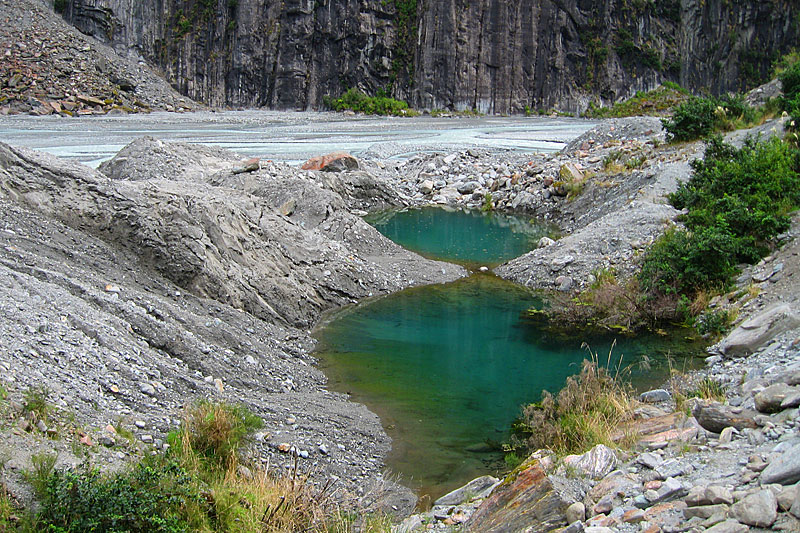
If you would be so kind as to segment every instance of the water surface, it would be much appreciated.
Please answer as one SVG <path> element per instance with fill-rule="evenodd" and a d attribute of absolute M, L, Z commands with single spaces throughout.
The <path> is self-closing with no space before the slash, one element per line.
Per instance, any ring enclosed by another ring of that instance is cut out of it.
<path fill-rule="evenodd" d="M 317 333 L 321 363 L 333 389 L 346 392 L 378 413 L 394 444 L 387 462 L 392 470 L 402 474 L 411 487 L 434 498 L 478 476 L 498 469 L 500 454 L 489 452 L 487 444 L 503 441 L 522 404 L 539 400 L 542 390 L 559 391 L 567 376 L 578 373 L 581 361 L 589 356 L 584 341 L 605 361 L 614 338 L 551 339 L 523 322 L 519 314 L 527 308 L 539 305 L 538 297 L 526 289 L 485 272 L 449 284 L 414 288 L 338 311 Z M 623 367 L 638 361 L 646 354 L 661 369 L 667 355 L 681 359 L 697 351 L 697 346 L 675 334 L 672 338 L 618 339 L 611 358 L 616 364 L 622 356 Z M 665 374 L 649 372 L 645 375 L 635 369 L 636 378 L 659 382 Z"/>
<path fill-rule="evenodd" d="M 554 228 L 526 218 L 497 213 L 426 207 L 373 213 L 365 219 L 380 231 L 383 235 L 404 247 L 429 258 L 458 263 L 469 267 L 482 266 L 496 266 L 503 262 L 517 257 L 533 249 L 541 238 L 552 232 Z"/>

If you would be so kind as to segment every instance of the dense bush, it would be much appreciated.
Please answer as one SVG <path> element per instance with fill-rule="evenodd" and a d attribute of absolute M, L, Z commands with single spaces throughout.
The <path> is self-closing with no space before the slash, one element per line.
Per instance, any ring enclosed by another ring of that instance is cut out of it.
<path fill-rule="evenodd" d="M 338 111 L 350 110 L 367 114 L 376 115 L 389 115 L 400 116 L 413 114 L 406 102 L 397 100 L 389 97 L 384 94 L 380 94 L 374 97 L 369 97 L 357 89 L 352 88 L 339 98 L 334 100 L 326 97 L 325 104 L 333 110 Z"/>
<path fill-rule="evenodd" d="M 47 482 L 44 493 L 40 495 L 41 509 L 38 515 L 38 526 L 45 530 L 57 533 L 85 532 L 89 531 L 108 532 L 124 531 L 135 532 L 181 532 L 190 530 L 189 524 L 176 512 L 188 503 L 200 501 L 199 494 L 189 475 L 179 466 L 173 463 L 150 465 L 141 463 L 128 472 L 105 476 L 97 470 L 85 468 L 77 471 L 54 471 Z"/>
<path fill-rule="evenodd" d="M 707 97 L 692 97 L 676 107 L 671 118 L 662 119 L 662 123 L 667 133 L 668 140 L 678 142 L 704 138 L 716 132 L 729 131 L 757 123 L 769 109 L 757 110 L 749 106 L 741 95 L 725 95 L 719 98 Z"/>
<path fill-rule="evenodd" d="M 784 106 L 784 109 L 790 112 L 796 110 L 800 105 L 800 62 L 796 62 L 786 68 L 778 76 L 782 86 Z"/>
<path fill-rule="evenodd" d="M 671 229 L 655 242 L 645 256 L 639 278 L 644 291 L 692 295 L 701 290 L 721 288 L 729 283 L 739 263 L 756 261 L 768 252 L 770 239 L 789 228 L 789 213 L 800 205 L 800 167 L 797 149 L 776 138 L 765 141 L 748 140 L 740 150 L 725 143 L 718 136 L 709 140 L 704 159 L 692 161 L 693 172 L 689 181 L 681 184 L 670 200 L 675 207 L 688 210 L 681 218 L 686 229 Z"/>
<path fill-rule="evenodd" d="M 704 137 L 712 133 L 715 128 L 717 104 L 711 99 L 698 97 L 694 97 L 679 105 L 670 119 L 662 119 L 662 123 L 667 133 L 668 139 L 672 141 L 687 141 Z"/>

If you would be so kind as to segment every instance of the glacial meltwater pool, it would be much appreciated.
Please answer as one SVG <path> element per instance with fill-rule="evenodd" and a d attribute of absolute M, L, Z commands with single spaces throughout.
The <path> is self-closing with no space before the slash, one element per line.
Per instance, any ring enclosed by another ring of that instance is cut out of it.
<path fill-rule="evenodd" d="M 555 228 L 530 219 L 492 212 L 488 213 L 432 207 L 382 211 L 370 214 L 365 219 L 386 237 L 406 248 L 429 258 L 460 264 L 475 269 L 481 266 L 492 267 L 519 256 L 533 249 L 542 237 L 550 235 Z"/>
<path fill-rule="evenodd" d="M 534 292 L 488 273 L 478 272 L 454 283 L 413 288 L 385 297 L 368 300 L 329 315 L 316 333 L 319 343 L 317 352 L 332 389 L 350 393 L 354 400 L 364 403 L 379 415 L 394 444 L 388 466 L 421 495 L 429 494 L 433 499 L 481 474 L 496 473 L 502 466 L 502 456 L 487 444 L 503 442 L 522 404 L 538 400 L 542 390 L 558 391 L 568 376 L 578 372 L 581 361 L 589 355 L 584 342 L 605 361 L 614 338 L 553 339 L 522 320 L 521 312 L 540 303 Z M 530 250 L 537 241 L 521 239 L 527 244 L 510 244 L 520 239 L 520 233 L 536 237 L 535 222 L 505 217 L 500 225 L 481 214 L 430 209 L 374 216 L 371 220 L 379 230 L 412 250 L 468 265 L 493 264 Z M 640 384 L 661 382 L 667 355 L 684 365 L 683 360 L 703 350 L 677 332 L 667 337 L 617 338 L 611 362 L 623 357 L 623 366 L 635 363 L 647 354 L 654 370 L 633 373 Z M 539 226 L 538 232 L 543 235 L 547 228 Z"/>

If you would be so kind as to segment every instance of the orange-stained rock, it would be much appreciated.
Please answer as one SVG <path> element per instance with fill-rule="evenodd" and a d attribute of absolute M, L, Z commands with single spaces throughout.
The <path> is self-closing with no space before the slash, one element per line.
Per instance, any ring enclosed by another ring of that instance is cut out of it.
<path fill-rule="evenodd" d="M 314 157 L 306 161 L 301 168 L 305 170 L 339 171 L 348 170 L 353 170 L 358 168 L 358 161 L 350 154 L 343 152 L 336 152 L 325 155 Z"/>
<path fill-rule="evenodd" d="M 577 499 L 574 495 L 566 495 L 567 487 L 561 487 L 558 479 L 548 477 L 539 460 L 535 460 L 528 466 L 523 468 L 519 473 L 510 475 L 481 505 L 466 524 L 467 531 L 485 533 L 514 531 L 537 532 L 551 531 L 567 525 L 566 508 Z"/>

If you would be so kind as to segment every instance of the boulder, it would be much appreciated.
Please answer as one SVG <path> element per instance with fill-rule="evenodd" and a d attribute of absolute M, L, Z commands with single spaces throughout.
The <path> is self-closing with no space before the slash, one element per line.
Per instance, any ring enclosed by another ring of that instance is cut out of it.
<path fill-rule="evenodd" d="M 538 240 L 537 246 L 539 248 L 541 248 L 555 244 L 554 240 L 545 236 Z"/>
<path fill-rule="evenodd" d="M 732 515 L 740 522 L 751 526 L 762 527 L 768 527 L 772 525 L 777 518 L 777 501 L 776 497 L 772 491 L 768 489 L 764 489 L 747 496 L 737 503 L 732 506 L 731 511 Z"/>
<path fill-rule="evenodd" d="M 791 515 L 797 518 L 800 518 L 800 488 L 796 488 L 794 501 L 789 511 Z"/>
<path fill-rule="evenodd" d="M 598 503 L 605 495 L 623 496 L 629 498 L 641 493 L 642 489 L 642 483 L 638 477 L 632 474 L 625 474 L 618 472 L 614 472 L 606 477 L 589 490 L 586 501 L 590 504 Z"/>
<path fill-rule="evenodd" d="M 797 394 L 800 389 L 788 385 L 784 383 L 777 383 L 767 387 L 763 390 L 757 393 L 754 398 L 756 407 L 760 412 L 769 413 L 778 412 L 783 410 L 782 404 L 787 398 Z"/>
<path fill-rule="evenodd" d="M 474 498 L 486 498 L 499 483 L 499 479 L 487 475 L 475 479 L 463 486 L 441 497 L 434 502 L 434 506 L 458 505 L 466 502 Z"/>
<path fill-rule="evenodd" d="M 745 533 L 749 531 L 749 527 L 733 519 L 730 519 L 723 522 L 717 524 L 706 530 L 706 533 Z"/>
<path fill-rule="evenodd" d="M 481 185 L 476 181 L 469 181 L 458 184 L 457 189 L 459 193 L 463 195 L 470 194 L 474 193 Z"/>
<path fill-rule="evenodd" d="M 422 194 L 427 195 L 432 194 L 435 188 L 434 182 L 430 180 L 424 180 L 419 186 L 419 190 Z"/>
<path fill-rule="evenodd" d="M 568 456 L 563 459 L 564 463 L 574 468 L 580 473 L 593 479 L 601 479 L 615 468 L 619 462 L 617 457 L 613 450 L 602 444 L 598 444 L 589 451 L 581 455 L 572 455 Z"/>
<path fill-rule="evenodd" d="M 693 415 L 701 426 L 708 431 L 715 433 L 719 433 L 727 427 L 733 427 L 738 430 L 742 430 L 746 428 L 756 428 L 758 424 L 753 420 L 757 413 L 755 411 L 744 409 L 737 413 L 733 412 L 731 408 L 718 402 L 707 402 L 699 401 L 695 403 L 692 411 Z"/>
<path fill-rule="evenodd" d="M 719 348 L 721 353 L 729 357 L 737 357 L 749 355 L 765 343 L 781 333 L 800 326 L 800 317 L 789 304 L 777 304 L 768 308 L 759 314 L 743 322 L 720 343 Z"/>
<path fill-rule="evenodd" d="M 343 152 L 334 152 L 321 156 L 313 157 L 305 162 L 301 168 L 304 170 L 319 170 L 329 172 L 340 172 L 348 170 L 356 170 L 359 168 L 358 161 L 350 154 Z"/>
<path fill-rule="evenodd" d="M 568 525 L 566 511 L 570 504 L 578 499 L 573 495 L 564 494 L 566 489 L 547 475 L 540 460 L 534 460 L 519 471 L 509 475 L 478 508 L 466 524 L 466 531 L 485 533 L 515 531 L 547 531 Z"/>
<path fill-rule="evenodd" d="M 654 389 L 640 394 L 639 400 L 645 403 L 659 403 L 665 401 L 671 400 L 671 394 L 667 390 L 663 389 Z"/>
<path fill-rule="evenodd" d="M 584 521 L 586 516 L 585 505 L 581 502 L 575 502 L 568 507 L 565 514 L 566 514 L 567 522 L 571 524 L 577 521 Z"/>
<path fill-rule="evenodd" d="M 800 443 L 785 451 L 778 457 L 770 462 L 761 474 L 760 481 L 761 485 L 776 483 L 787 485 L 800 481 Z"/>

